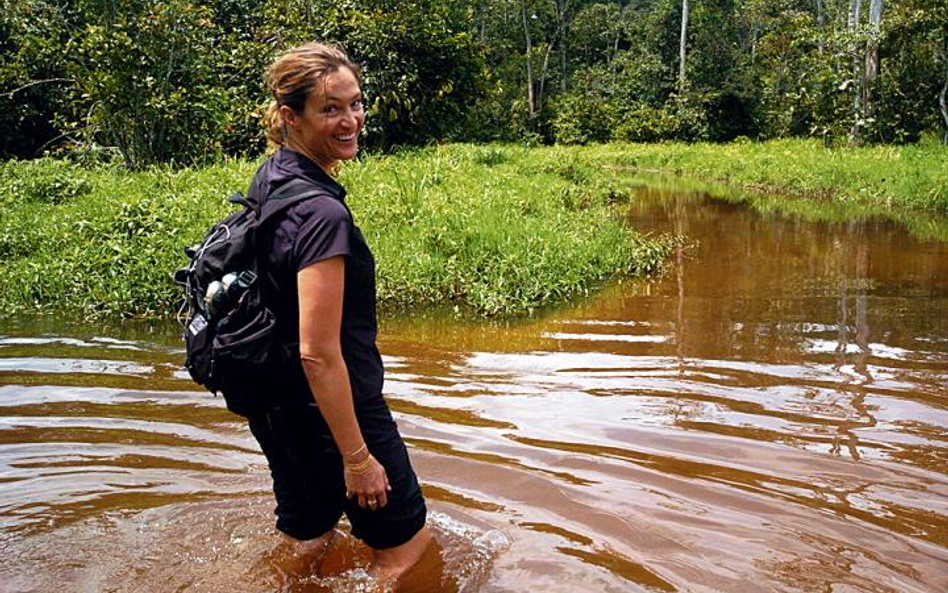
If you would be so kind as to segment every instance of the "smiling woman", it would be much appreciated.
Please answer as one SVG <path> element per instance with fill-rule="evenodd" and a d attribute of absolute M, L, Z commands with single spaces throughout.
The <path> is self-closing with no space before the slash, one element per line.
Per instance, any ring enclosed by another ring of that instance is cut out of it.
<path fill-rule="evenodd" d="M 375 260 L 345 201 L 345 190 L 332 175 L 340 162 L 357 156 L 358 137 L 365 120 L 358 67 L 340 50 L 316 43 L 297 47 L 275 61 L 267 75 L 274 101 L 269 110 L 269 139 L 280 148 L 255 172 L 248 198 L 259 205 L 276 191 L 298 186 L 309 196 L 284 209 L 277 221 L 258 228 L 256 241 L 264 260 L 264 293 L 276 314 L 276 330 L 281 342 L 300 355 L 270 381 L 271 393 L 262 394 L 273 406 L 249 418 L 249 426 L 268 460 L 276 499 L 277 529 L 288 536 L 295 559 L 287 571 L 318 572 L 323 557 L 332 544 L 336 524 L 345 513 L 355 535 L 376 551 L 372 574 L 385 583 L 394 583 L 419 560 L 432 542 L 426 524 L 426 505 L 400 435 L 381 391 L 384 371 L 376 342 Z"/>
<path fill-rule="evenodd" d="M 355 72 L 346 67 L 326 75 L 318 86 L 309 96 L 301 114 L 286 104 L 279 106 L 279 114 L 284 126 L 285 141 L 287 147 L 306 156 L 325 171 L 331 171 L 339 161 L 355 158 L 358 148 L 358 135 L 364 124 L 365 117 L 360 84 Z"/>

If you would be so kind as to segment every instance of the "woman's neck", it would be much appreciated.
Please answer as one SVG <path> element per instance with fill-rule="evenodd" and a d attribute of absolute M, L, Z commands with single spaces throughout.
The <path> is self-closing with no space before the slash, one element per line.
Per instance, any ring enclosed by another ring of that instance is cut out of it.
<path fill-rule="evenodd" d="M 335 161 L 326 162 L 317 158 L 301 143 L 297 142 L 291 138 L 287 138 L 284 146 L 288 149 L 301 154 L 322 170 L 328 175 L 333 176 L 339 162 Z"/>

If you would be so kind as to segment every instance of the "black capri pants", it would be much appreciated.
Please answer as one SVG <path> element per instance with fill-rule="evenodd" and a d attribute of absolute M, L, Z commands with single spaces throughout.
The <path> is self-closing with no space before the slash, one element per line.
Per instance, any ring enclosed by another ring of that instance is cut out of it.
<path fill-rule="evenodd" d="M 261 447 L 269 463 L 276 502 L 277 529 L 298 540 L 314 539 L 334 528 L 343 514 L 347 515 L 352 526 L 352 534 L 374 549 L 383 549 L 398 546 L 410 540 L 425 524 L 427 510 L 417 478 L 410 463 L 407 452 L 387 405 L 381 397 L 370 406 L 357 405 L 357 417 L 369 451 L 385 469 L 391 488 L 386 506 L 373 511 L 359 507 L 356 498 L 346 499 L 342 457 L 315 402 L 270 410 L 251 417 L 249 423 L 251 431 Z"/>

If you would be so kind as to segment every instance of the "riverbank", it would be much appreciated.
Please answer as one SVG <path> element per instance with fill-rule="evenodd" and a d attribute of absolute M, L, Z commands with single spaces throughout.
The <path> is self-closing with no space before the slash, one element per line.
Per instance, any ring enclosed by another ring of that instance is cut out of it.
<path fill-rule="evenodd" d="M 610 167 L 640 175 L 652 174 L 660 179 L 673 176 L 693 189 L 730 201 L 745 203 L 761 212 L 793 215 L 810 221 L 846 221 L 869 218 L 885 218 L 902 224 L 915 236 L 923 240 L 948 241 L 948 148 L 932 137 L 918 144 L 905 146 L 824 147 L 820 141 L 809 139 L 787 139 L 764 142 L 740 141 L 728 144 L 690 143 L 636 144 L 615 144 L 587 147 L 588 158 Z"/>
<path fill-rule="evenodd" d="M 764 193 L 816 199 L 843 204 L 882 207 L 894 212 L 907 210 L 948 214 L 948 147 L 931 138 L 914 146 L 825 147 L 816 139 L 788 139 L 763 142 L 736 142 L 728 144 L 693 143 L 641 144 L 617 144 L 594 148 L 592 153 L 635 170 L 649 170 L 697 178 Z"/>
<path fill-rule="evenodd" d="M 668 181 L 753 207 L 822 221 L 877 216 L 898 220 L 919 238 L 948 241 L 948 148 L 933 141 L 902 147 L 826 148 L 811 140 L 780 140 L 763 143 L 701 144 L 613 144 L 578 147 L 547 147 L 448 145 L 408 151 L 388 156 L 368 156 L 343 168 L 341 179 L 349 190 L 349 203 L 377 256 L 380 306 L 384 313 L 439 304 L 481 317 L 520 315 L 586 293 L 607 280 L 652 273 L 671 248 L 669 239 L 645 238 L 620 223 L 620 209 L 642 185 Z M 0 163 L 0 255 L 6 262 L 0 270 L 0 309 L 7 315 L 30 311 L 64 311 L 86 317 L 159 317 L 171 315 L 181 295 L 169 279 L 173 270 L 185 264 L 182 247 L 197 242 L 207 227 L 227 211 L 226 195 L 245 188 L 258 162 L 233 161 L 198 170 L 158 168 L 135 174 L 116 168 L 84 169 L 59 160 Z"/>
<path fill-rule="evenodd" d="M 363 159 L 344 168 L 340 179 L 349 191 L 349 203 L 377 258 L 380 308 L 387 312 L 438 304 L 452 306 L 462 313 L 485 317 L 519 315 L 587 292 L 606 280 L 646 274 L 657 270 L 670 247 L 670 241 L 646 238 L 621 224 L 619 204 L 631 195 L 605 171 L 591 163 L 576 166 L 557 150 L 454 145 Z M 61 312 L 87 317 L 163 317 L 174 313 L 182 295 L 170 279 L 174 270 L 186 264 L 183 247 L 199 241 L 207 227 L 230 209 L 225 197 L 247 186 L 257 162 L 233 161 L 198 170 L 158 168 L 139 173 L 107 168 L 87 170 L 59 160 L 2 164 L 0 183 L 5 189 L 0 207 L 0 255 L 6 262 L 0 269 L 0 308 L 7 316 L 27 312 Z"/>

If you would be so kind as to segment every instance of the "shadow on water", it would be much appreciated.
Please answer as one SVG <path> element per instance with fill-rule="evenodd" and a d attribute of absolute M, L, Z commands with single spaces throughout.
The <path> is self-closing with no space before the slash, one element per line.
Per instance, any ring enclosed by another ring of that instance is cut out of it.
<path fill-rule="evenodd" d="M 530 319 L 474 324 L 431 312 L 384 321 L 381 345 L 387 369 L 386 391 L 422 482 L 439 546 L 406 587 L 410 591 L 785 591 L 822 590 L 930 592 L 948 587 L 948 244 L 916 238 L 891 221 L 829 222 L 819 216 L 779 214 L 685 192 L 642 189 L 628 211 L 629 225 L 654 233 L 689 237 L 662 276 L 649 282 L 620 282 L 590 297 Z M 0 591 L 371 591 L 367 551 L 344 526 L 325 566 L 286 570 L 296 559 L 273 529 L 268 469 L 246 427 L 210 394 L 196 392 L 180 366 L 181 354 L 174 323 L 104 326 L 21 320 L 0 328 Z"/>

